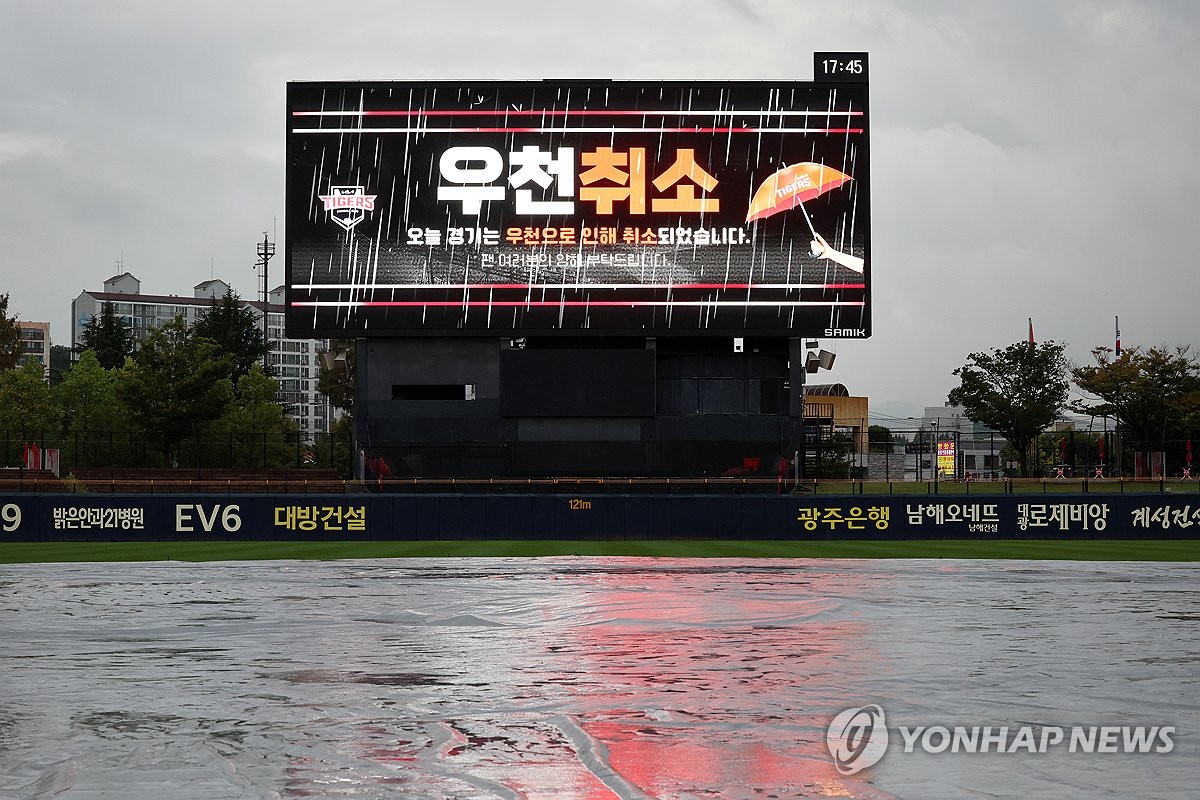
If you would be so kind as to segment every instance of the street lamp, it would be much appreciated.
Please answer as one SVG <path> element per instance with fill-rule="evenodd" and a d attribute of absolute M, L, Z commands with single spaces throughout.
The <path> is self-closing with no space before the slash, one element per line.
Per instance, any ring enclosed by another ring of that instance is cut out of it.
<path fill-rule="evenodd" d="M 922 453 L 924 434 L 925 432 L 923 419 L 914 433 L 913 441 L 910 446 L 914 455 L 914 465 L 915 481 L 920 482 L 923 476 L 922 465 Z M 906 419 L 916 422 L 918 418 L 910 416 Z"/>
<path fill-rule="evenodd" d="M 933 433 L 933 441 L 931 449 L 934 452 L 932 456 L 934 485 L 934 493 L 937 494 L 937 489 L 941 470 L 940 457 L 940 436 L 939 432 L 940 422 L 940 417 L 934 418 Z"/>

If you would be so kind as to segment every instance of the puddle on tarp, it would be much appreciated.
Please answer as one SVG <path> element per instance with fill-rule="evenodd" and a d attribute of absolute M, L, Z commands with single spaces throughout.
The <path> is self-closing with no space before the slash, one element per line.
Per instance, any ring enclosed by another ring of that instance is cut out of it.
<path fill-rule="evenodd" d="M 561 558 L 375 561 L 37 565 L 0 567 L 0 798 L 277 798 L 281 797 L 578 798 L 896 797 L 1191 798 L 1200 782 L 1198 748 L 1200 569 L 1192 565 L 1066 562 L 742 560 Z M 835 713 L 871 702 L 887 710 L 889 729 L 901 725 L 1175 725 L 1175 750 L 1167 754 L 905 754 L 897 732 L 882 762 L 852 777 L 839 775 L 826 748 L 825 731 Z"/>

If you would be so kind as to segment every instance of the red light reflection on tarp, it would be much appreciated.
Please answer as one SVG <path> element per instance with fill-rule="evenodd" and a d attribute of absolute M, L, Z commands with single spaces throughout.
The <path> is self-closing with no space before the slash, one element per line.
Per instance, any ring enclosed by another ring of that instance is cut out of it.
<path fill-rule="evenodd" d="M 837 773 L 824 741 L 831 717 L 863 697 L 854 685 L 861 677 L 878 673 L 882 660 L 869 641 L 875 629 L 857 618 L 863 601 L 884 592 L 880 574 L 785 562 L 663 559 L 574 559 L 550 560 L 553 568 L 468 576 L 472 593 L 466 616 L 483 621 L 491 611 L 525 609 L 518 627 L 432 626 L 417 629 L 457 671 L 432 674 L 302 670 L 287 674 L 290 683 L 379 688 L 374 703 L 363 693 L 354 702 L 368 717 L 342 721 L 313 720 L 322 730 L 297 749 L 313 755 L 290 761 L 284 795 L 302 797 L 327 792 L 330 781 L 349 793 L 382 785 L 414 797 L 511 796 L 532 800 L 607 800 L 626 797 L 845 797 L 884 800 L 891 796 L 869 784 L 869 773 L 847 778 Z"/>
<path fill-rule="evenodd" d="M 723 797 L 731 796 L 739 789 L 750 794 L 769 796 L 794 790 L 830 796 L 850 796 L 843 786 L 825 751 L 808 753 L 794 743 L 787 749 L 754 741 L 760 734 L 746 731 L 746 738 L 737 737 L 732 741 L 696 742 L 697 732 L 685 728 L 657 727 L 651 730 L 630 722 L 594 722 L 586 725 L 587 732 L 609 747 L 612 768 L 643 791 L 655 797 L 678 797 L 680 793 L 717 792 Z"/>
<path fill-rule="evenodd" d="M 840 596 L 863 597 L 865 576 L 817 571 L 776 570 L 740 565 L 735 569 L 641 571 L 634 566 L 590 576 L 588 621 L 571 629 L 572 679 L 560 682 L 566 689 L 612 705 L 582 714 L 579 726 L 608 751 L 610 767 L 626 781 L 654 797 L 676 797 L 685 792 L 767 796 L 796 789 L 817 796 L 859 796 L 862 780 L 845 780 L 836 772 L 825 746 L 825 728 L 830 718 L 847 704 L 844 676 L 869 671 L 878 658 L 866 642 L 864 624 L 845 619 Z"/>

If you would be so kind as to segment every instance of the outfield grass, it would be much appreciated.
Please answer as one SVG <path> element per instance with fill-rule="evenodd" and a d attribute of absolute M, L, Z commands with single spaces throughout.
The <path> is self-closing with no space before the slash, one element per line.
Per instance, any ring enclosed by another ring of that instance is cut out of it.
<path fill-rule="evenodd" d="M 0 545 L 0 563 L 154 561 L 219 561 L 281 559 L 313 559 L 318 560 L 435 557 L 535 557 L 572 555 L 664 557 L 813 558 L 932 558 L 1200 562 L 1200 540 L 1182 541 L 1109 540 L 1103 541 L 995 540 L 991 541 L 937 540 L 890 542 L 852 541 L 825 542 L 793 541 L 520 541 L 333 542 L 191 542 L 117 543 L 7 543 Z"/>

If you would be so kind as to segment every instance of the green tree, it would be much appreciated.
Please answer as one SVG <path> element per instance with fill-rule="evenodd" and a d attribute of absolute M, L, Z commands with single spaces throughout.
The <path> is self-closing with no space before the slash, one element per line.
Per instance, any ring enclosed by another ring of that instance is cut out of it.
<path fill-rule="evenodd" d="M 19 368 L 0 371 L 0 434 L 19 451 L 20 444 L 25 441 L 35 441 L 44 446 L 56 446 L 59 441 L 60 414 L 44 377 L 43 367 L 37 360 L 31 360 Z"/>
<path fill-rule="evenodd" d="M 340 409 L 352 415 L 354 406 L 356 361 L 354 340 L 335 339 L 330 341 L 329 349 L 320 351 L 318 382 L 318 391 L 326 396 L 334 408 Z"/>
<path fill-rule="evenodd" d="M 5 293 L 0 295 L 0 370 L 10 370 L 16 367 L 24 349 L 17 317 L 8 315 L 9 295 Z"/>
<path fill-rule="evenodd" d="M 337 469 L 342 478 L 352 478 L 352 454 L 353 424 L 351 416 L 345 415 L 333 420 L 330 431 L 317 433 L 311 452 L 314 466 Z"/>
<path fill-rule="evenodd" d="M 229 290 L 220 300 L 214 299 L 211 306 L 200 315 L 192 327 L 192 335 L 214 340 L 221 352 L 231 356 L 231 380 L 235 386 L 242 377 L 248 374 L 255 363 L 263 361 L 268 351 L 268 345 L 260 323 L 250 307 L 242 303 L 238 295 Z"/>
<path fill-rule="evenodd" d="M 961 383 L 948 394 L 948 404 L 963 407 L 967 417 L 998 432 L 1013 445 L 1022 476 L 1030 476 L 1029 451 L 1038 434 L 1058 418 L 1066 404 L 1069 385 L 1067 363 L 1063 354 L 1066 345 L 1052 341 L 1041 343 L 1019 342 L 1001 349 L 969 354 L 967 364 L 953 371 Z"/>
<path fill-rule="evenodd" d="M 327 397 L 331 406 L 345 413 L 333 420 L 329 433 L 319 433 L 315 441 L 314 454 L 318 466 L 335 467 L 347 478 L 350 473 L 350 444 L 353 440 L 356 370 L 356 342 L 351 339 L 332 339 L 327 350 L 320 352 L 317 388 L 319 392 Z"/>
<path fill-rule="evenodd" d="M 1018 469 L 1014 469 L 1012 465 L 1019 463 L 1019 454 L 1009 441 L 1004 440 L 1002 445 L 1000 455 L 1004 477 L 1009 478 L 1019 477 Z"/>
<path fill-rule="evenodd" d="M 807 478 L 830 479 L 846 479 L 852 477 L 854 437 L 852 433 L 839 429 L 814 448 L 815 463 L 804 471 Z"/>
<path fill-rule="evenodd" d="M 102 304 L 100 315 L 96 315 L 85 325 L 77 351 L 81 353 L 87 350 L 94 351 L 101 367 L 107 370 L 123 366 L 126 357 L 134 352 L 137 340 L 129 323 L 116 314 L 114 303 L 107 301 Z"/>
<path fill-rule="evenodd" d="M 248 373 L 239 379 L 234 399 L 227 408 L 224 415 L 211 426 L 210 431 L 215 447 L 219 450 L 224 442 L 228 442 L 227 454 L 223 459 L 218 455 L 215 460 L 236 467 L 279 467 L 294 462 L 295 449 L 288 444 L 294 443 L 298 430 L 296 423 L 285 415 L 283 406 L 276 401 L 278 382 L 266 375 L 260 365 L 253 364 Z"/>
<path fill-rule="evenodd" d="M 889 453 L 893 452 L 893 438 L 890 428 L 880 425 L 872 425 L 868 427 L 868 439 L 869 451 L 877 453 Z"/>
<path fill-rule="evenodd" d="M 57 404 L 61 411 L 67 453 L 73 458 L 74 464 L 93 465 L 102 461 L 101 454 L 106 452 L 110 435 L 123 427 L 123 416 L 117 396 L 115 371 L 105 370 L 100 364 L 95 351 L 85 350 L 75 365 L 69 370 L 54 391 Z"/>
<path fill-rule="evenodd" d="M 222 416 L 234 395 L 229 377 L 232 359 L 212 340 L 191 334 L 180 316 L 173 321 L 152 331 L 142 343 L 137 353 L 128 359 L 118 374 L 118 388 L 132 418 L 159 446 L 168 464 L 176 444 L 185 439 L 198 436 L 200 426 Z"/>
<path fill-rule="evenodd" d="M 1187 346 L 1135 348 L 1124 349 L 1118 358 L 1110 348 L 1102 347 L 1092 350 L 1095 364 L 1074 368 L 1073 377 L 1077 386 L 1090 396 L 1072 405 L 1072 410 L 1094 416 L 1113 416 L 1120 422 L 1126 441 L 1138 450 L 1165 449 L 1170 438 L 1180 438 L 1200 417 L 1200 364 Z"/>
<path fill-rule="evenodd" d="M 50 349 L 50 385 L 53 387 L 58 386 L 71 368 L 71 348 L 61 345 L 52 345 Z"/>

